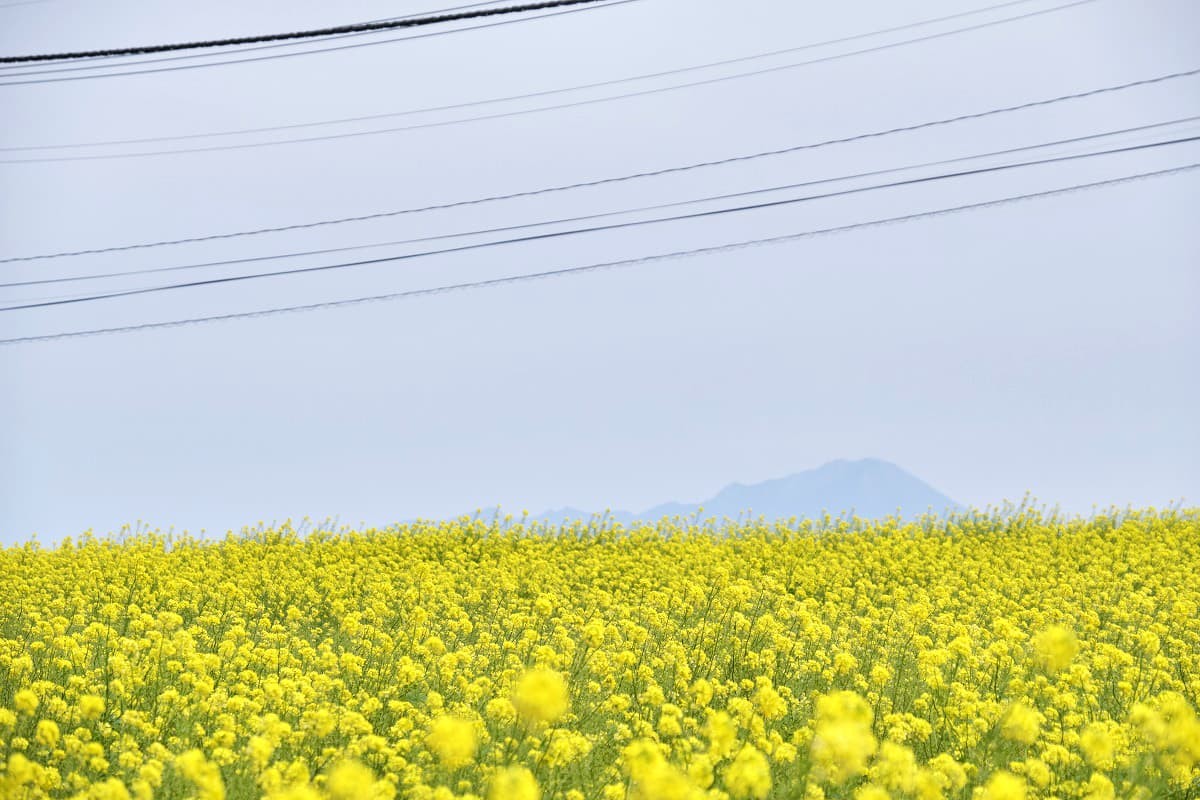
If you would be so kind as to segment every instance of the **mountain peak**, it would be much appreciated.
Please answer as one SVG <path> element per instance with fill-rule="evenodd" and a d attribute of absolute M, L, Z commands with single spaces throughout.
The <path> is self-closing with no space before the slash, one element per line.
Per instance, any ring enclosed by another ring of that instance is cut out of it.
<path fill-rule="evenodd" d="M 608 516 L 615 521 L 627 522 L 635 520 L 656 521 L 664 517 L 698 515 L 704 519 L 743 518 L 788 519 L 819 518 L 826 512 L 836 515 L 853 513 L 864 518 L 879 518 L 897 514 L 909 519 L 932 510 L 938 513 L 958 508 L 959 504 L 891 461 L 869 457 L 857 459 L 836 459 L 814 468 L 754 483 L 732 482 L 711 497 L 695 503 L 666 502 L 638 513 L 615 511 Z M 585 519 L 591 515 L 573 508 L 562 508 L 537 515 L 537 519 L 558 523 L 565 518 Z"/>

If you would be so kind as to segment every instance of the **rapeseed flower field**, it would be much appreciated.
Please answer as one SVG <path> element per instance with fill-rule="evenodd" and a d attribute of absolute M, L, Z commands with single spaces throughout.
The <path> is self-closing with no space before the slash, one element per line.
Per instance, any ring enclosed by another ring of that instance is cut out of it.
<path fill-rule="evenodd" d="M 966 513 L 943 519 L 704 525 L 676 519 L 629 529 L 579 524 L 558 527 L 469 520 L 299 535 L 289 525 L 213 542 L 140 534 L 113 541 L 87 537 L 45 549 L 32 544 L 0 552 L 0 798 L 93 798 L 531 800 L 818 799 L 1200 798 L 1200 511 L 1141 511 L 1066 521 L 1022 508 L 1013 513 Z"/>

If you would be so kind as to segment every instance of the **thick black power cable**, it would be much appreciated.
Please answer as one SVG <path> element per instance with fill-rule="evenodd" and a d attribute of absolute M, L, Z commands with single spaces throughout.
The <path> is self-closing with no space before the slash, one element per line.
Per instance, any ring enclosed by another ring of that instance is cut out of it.
<path fill-rule="evenodd" d="M 289 313 L 312 311 L 500 286 L 550 278 L 570 276 L 661 261 L 728 252 L 749 248 L 897 224 L 1001 206 L 1030 200 L 1047 198 L 1183 173 L 1200 168 L 1199 162 L 1161 170 L 1133 174 L 1111 179 L 962 205 L 773 237 L 747 240 L 714 246 L 581 266 L 557 269 L 392 293 L 257 310 L 96 329 L 0 339 L 0 345 L 26 344 L 101 335 L 180 327 L 198 324 L 266 317 Z"/>
<path fill-rule="evenodd" d="M 151 73 L 253 62 L 338 51 L 385 44 L 422 37 L 410 36 L 397 39 L 387 39 L 293 52 L 212 63 L 186 64 L 178 66 L 125 71 L 102 74 L 24 81 L 7 81 L 0 86 L 55 82 Z M 1040 0 L 1008 0 L 1001 3 L 972 10 L 879 30 L 869 33 L 844 37 L 826 42 L 810 44 L 800 48 L 786 49 L 775 54 L 790 52 L 796 49 L 804 49 L 898 31 L 966 16 L 972 16 L 1016 5 L 1021 5 Z M 518 22 L 527 19 L 536 19 L 591 10 L 587 8 L 574 8 L 533 17 L 526 17 L 464 29 L 468 30 Z M 44 75 L 52 72 L 81 70 L 91 68 L 86 66 L 80 67 L 12 73 L 0 77 L 5 79 L 15 77 Z M 197 53 L 161 59 L 149 59 L 116 66 L 133 66 L 175 60 L 197 58 Z M 636 0 L 614 0 L 607 5 L 619 5 Z M 425 34 L 429 36 L 457 32 L 457 30 Z M 266 48 L 246 48 L 238 53 Z M 7 68 L 0 66 L 0 72 Z"/>
<path fill-rule="evenodd" d="M 0 258 L 0 264 L 126 251 L 267 234 L 379 219 L 422 212 L 447 209 L 566 191 L 665 175 L 765 158 L 915 131 L 1075 100 L 1200 74 L 1198 69 L 1180 72 L 1002 107 L 870 132 L 754 153 L 666 168 L 523 191 L 417 207 L 303 223 L 143 243 L 24 256 Z"/>
<path fill-rule="evenodd" d="M 228 151 L 288 144 L 318 142 L 439 127 L 521 116 L 659 94 L 800 68 L 929 41 L 1018 21 L 1091 3 L 1097 0 L 1074 0 L 1068 3 L 1037 11 L 881 45 L 780 65 L 602 97 L 571 101 L 531 108 L 388 128 L 257 142 L 161 150 L 77 156 L 56 156 L 0 160 L 0 163 L 39 163 L 61 161 L 103 160 L 205 152 Z M 303 123 L 252 130 L 192 135 L 188 137 L 156 137 L 160 141 L 285 130 L 387 117 L 400 117 L 543 97 L 697 71 L 739 62 L 754 60 L 823 46 L 833 42 L 822 42 L 794 48 L 642 75 L 550 90 L 365 117 L 314 123 Z M 878 33 L 874 32 L 849 38 L 860 38 Z M 104 142 L 85 146 L 104 146 Z"/>
<path fill-rule="evenodd" d="M 794 205 L 799 203 L 884 189 L 923 184 L 962 177 L 993 173 L 1026 167 L 1078 160 L 1100 156 L 1141 151 L 1167 146 L 1200 141 L 1200 135 L 1086 153 L 965 170 L 807 196 L 762 202 L 727 208 L 551 232 L 399 255 L 357 261 L 205 279 L 64 299 L 30 303 L 0 308 L 0 312 L 7 312 L 81 303 L 184 289 L 190 289 L 253 280 L 314 273 L 387 263 L 393 263 L 432 256 L 476 250 L 511 244 L 517 244 L 676 221 L 699 219 Z"/>
<path fill-rule="evenodd" d="M 497 27 L 520 24 L 625 5 L 641 0 L 608 0 L 591 5 L 507 18 L 494 22 L 385 39 L 259 56 L 211 62 L 193 63 L 146 69 L 37 79 L 18 81 L 6 80 L 13 77 L 42 75 L 48 73 L 74 71 L 69 69 L 57 70 L 50 69 L 27 72 L 0 74 L 0 87 L 18 85 L 44 84 L 134 75 L 142 75 L 273 60 L 333 52 L 455 34 L 474 32 Z M 201 54 L 190 54 L 184 56 L 128 62 L 132 65 L 199 58 Z M 293 42 L 259 47 L 248 47 L 234 52 L 240 53 L 282 47 L 292 47 L 309 42 Z M 124 65 L 90 65 L 97 68 L 126 66 Z M 359 35 L 349 33 L 343 37 L 329 37 L 334 40 Z"/>
<path fill-rule="evenodd" d="M 612 211 L 476 230 L 426 236 L 417 238 L 334 247 L 322 249 L 146 269 L 1 283 L 0 288 L 13 288 L 157 274 L 296 258 L 470 237 L 593 220 L 773 193 L 890 174 L 979 160 L 1143 132 L 1200 120 L 1199 115 L 1189 117 L 978 154 L 793 183 Z M 866 187 L 847 192 L 867 191 L 879 187 Z M 826 195 L 818 195 L 807 199 L 823 199 Z M 66 298 L 88 297 L 84 294 Z M 44 301 L 59 298 L 40 298 Z"/>
<path fill-rule="evenodd" d="M 15 81 L 8 78 L 27 76 L 37 76 L 52 73 L 103 69 L 184 60 L 193 60 L 211 54 L 201 53 L 115 64 L 90 64 L 76 68 L 48 69 L 29 72 L 3 73 L 4 67 L 0 65 L 0 86 L 43 84 L 160 73 L 274 60 L 341 51 L 457 34 L 477 32 L 498 27 L 521 24 L 626 5 L 641 0 L 610 0 L 599 4 L 505 18 L 494 22 L 444 29 L 392 38 L 302 50 L 295 50 L 274 54 L 200 63 L 192 63 L 145 69 Z M 297 46 L 311 43 L 302 41 L 242 48 L 234 52 L 241 53 Z M 347 34 L 330 40 L 363 36 L 369 34 Z M 229 55 L 224 51 L 218 55 Z"/>
<path fill-rule="evenodd" d="M 215 53 L 197 53 L 113 64 L 91 63 L 66 67 L 40 69 L 28 72 L 5 72 L 20 69 L 22 65 L 0 65 L 0 78 L 39 76 L 58 73 L 129 67 L 173 61 L 228 55 L 227 51 Z M 1017 5 L 1023 5 L 1041 0 L 1007 0 L 1004 2 L 967 11 L 923 20 L 898 26 L 807 45 L 803 49 L 842 42 L 884 34 L 963 17 L 973 16 Z M 359 48 L 478 29 L 471 27 L 368 42 L 330 48 L 315 49 L 294 53 L 285 53 L 272 57 L 249 59 L 244 61 L 268 60 L 275 57 L 286 57 Z M 585 8 L 575 8 L 531 17 L 524 17 L 478 26 L 482 28 L 589 10 Z M 276 44 L 242 48 L 236 51 L 238 55 L 261 50 L 295 46 L 306 42 L 285 42 Z M 428 13 L 439 13 L 492 4 L 505 0 L 490 0 L 486 2 L 450 8 Z M 334 39 L 368 34 L 359 33 L 332 37 Z M 191 64 L 181 68 L 202 67 L 206 64 Z M 139 72 L 113 73 L 113 75 L 142 74 Z M 789 48 L 774 54 L 791 52 L 795 49 Z M 231 61 L 230 63 L 242 63 L 242 61 Z M 402 18 L 394 17 L 387 20 Z M 377 22 L 386 20 L 371 20 Z"/>
<path fill-rule="evenodd" d="M 122 56 L 99 57 L 85 63 L 65 62 L 75 65 L 63 67 L 51 66 L 26 72 L 17 71 L 29 66 L 24 64 L 0 65 L 0 78 L 44 75 L 102 70 L 168 62 L 226 57 L 232 55 L 230 51 L 201 52 L 181 55 L 108 63 Z M 564 11 L 506 20 L 482 25 L 429 32 L 387 40 L 391 42 L 421 39 L 516 23 L 549 16 L 588 10 L 581 7 Z M 379 22 L 444 13 L 495 5 L 506 0 L 483 0 L 485 1 L 372 20 L 367 22 Z M 311 44 L 307 39 L 299 41 L 241 47 L 234 51 L 238 55 L 266 50 L 296 47 Z M 378 31 L 366 31 L 333 36 L 321 41 L 330 41 L 376 35 Z M 309 51 L 285 53 L 278 57 L 302 55 L 308 52 L 325 52 L 321 48 Z M 193 66 L 202 67 L 206 64 L 198 63 Z"/>
<path fill-rule="evenodd" d="M 164 44 L 100 50 L 17 56 L 0 56 L 0 63 L 26 63 L 141 54 L 261 43 L 288 40 L 319 38 L 359 32 L 378 31 L 437 24 L 475 18 L 602 2 L 602 0 L 544 0 L 540 2 L 490 9 L 444 14 L 418 18 L 408 18 L 337 26 L 311 30 L 180 43 Z"/>

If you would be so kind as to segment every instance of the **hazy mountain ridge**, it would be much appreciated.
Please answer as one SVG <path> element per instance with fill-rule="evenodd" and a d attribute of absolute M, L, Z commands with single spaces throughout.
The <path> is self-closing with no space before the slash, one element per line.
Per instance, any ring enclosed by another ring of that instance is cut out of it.
<path fill-rule="evenodd" d="M 862 518 L 879 518 L 898 513 L 907 519 L 931 511 L 938 513 L 961 508 L 955 501 L 897 465 L 878 459 L 868 458 L 857 460 L 835 460 L 816 468 L 752 484 L 731 483 L 709 498 L 695 503 L 668 502 L 637 512 L 618 510 L 607 512 L 612 521 L 627 523 L 636 520 L 655 521 L 664 517 L 699 515 L 699 519 L 744 518 L 764 517 L 769 520 L 795 518 L 818 518 L 826 511 L 834 515 L 853 513 Z M 561 507 L 530 516 L 531 520 L 555 523 L 565 520 L 587 519 L 599 514 L 571 507 Z M 497 514 L 514 513 L 509 510 L 492 507 L 476 513 L 486 520 Z"/>

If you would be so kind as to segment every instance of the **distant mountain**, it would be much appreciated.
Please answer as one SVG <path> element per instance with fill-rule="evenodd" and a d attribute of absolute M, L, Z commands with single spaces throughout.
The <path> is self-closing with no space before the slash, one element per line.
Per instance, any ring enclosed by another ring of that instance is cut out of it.
<path fill-rule="evenodd" d="M 864 459 L 856 461 L 837 460 L 814 469 L 750 485 L 731 484 L 703 503 L 704 516 L 736 518 L 740 514 L 775 519 L 791 517 L 818 517 L 826 510 L 833 514 L 852 511 L 860 517 L 877 518 L 899 513 L 904 516 L 916 516 L 931 509 L 941 512 L 958 506 L 953 500 L 894 464 L 876 459 Z M 654 514 L 663 506 L 648 511 Z M 695 512 L 695 505 L 687 513 Z"/>
<path fill-rule="evenodd" d="M 622 511 L 609 512 L 611 520 L 626 523 L 636 520 L 654 521 L 669 516 L 690 516 L 703 509 L 700 519 L 747 518 L 785 519 L 790 517 L 819 518 L 826 510 L 835 515 L 852 512 L 861 518 L 879 518 L 898 513 L 907 519 L 931 510 L 938 514 L 961 507 L 953 500 L 896 465 L 882 460 L 869 458 L 858 460 L 835 460 L 817 468 L 753 484 L 732 483 L 709 499 L 695 503 L 665 503 L 637 513 Z M 536 515 L 532 519 L 550 522 L 589 518 L 594 514 L 565 506 Z M 497 509 L 489 508 L 482 516 L 489 519 Z"/>

